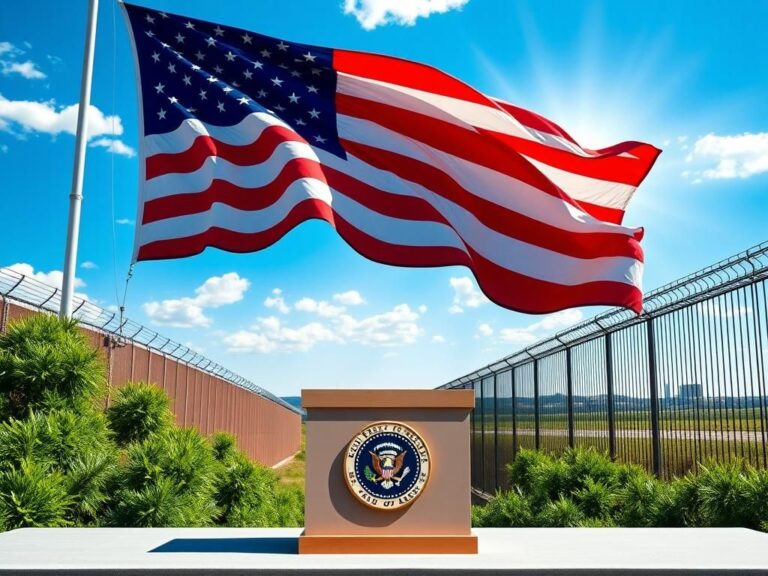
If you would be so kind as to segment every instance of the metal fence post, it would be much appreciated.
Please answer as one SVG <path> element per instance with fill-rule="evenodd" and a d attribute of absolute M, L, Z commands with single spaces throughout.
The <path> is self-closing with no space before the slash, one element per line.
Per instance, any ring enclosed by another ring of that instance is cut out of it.
<path fill-rule="evenodd" d="M 534 377 L 534 413 L 535 435 L 535 449 L 540 450 L 540 430 L 539 397 L 538 361 L 538 359 L 534 359 L 533 365 Z"/>
<path fill-rule="evenodd" d="M 512 461 L 516 458 L 518 450 L 518 444 L 516 420 L 517 404 L 516 389 L 515 368 L 512 366 L 511 373 L 511 381 L 512 423 L 512 436 L 513 434 L 512 442 L 513 446 Z"/>
<path fill-rule="evenodd" d="M 574 424 L 573 401 L 573 389 L 572 374 L 571 353 L 571 349 L 569 346 L 566 350 L 566 368 L 567 390 L 567 414 L 568 436 L 568 444 L 570 448 L 574 448 Z"/>
<path fill-rule="evenodd" d="M 611 459 L 616 459 L 616 447 L 615 443 L 616 437 L 614 398 L 613 365 L 612 358 L 612 334 L 609 332 L 605 334 L 605 353 L 606 373 L 607 395 L 608 428 L 609 440 L 609 454 Z"/>
<path fill-rule="evenodd" d="M 648 318 L 647 323 L 648 369 L 649 373 L 650 397 L 651 426 L 653 471 L 655 475 L 659 476 L 661 472 L 661 451 L 658 406 L 658 393 L 656 351 L 654 325 L 654 318 Z"/>
<path fill-rule="evenodd" d="M 499 484 L 499 456 L 498 437 L 499 433 L 498 424 L 498 397 L 497 374 L 495 371 L 493 374 L 494 402 L 493 400 L 494 422 L 494 476 L 495 484 L 494 488 L 498 490 Z"/>

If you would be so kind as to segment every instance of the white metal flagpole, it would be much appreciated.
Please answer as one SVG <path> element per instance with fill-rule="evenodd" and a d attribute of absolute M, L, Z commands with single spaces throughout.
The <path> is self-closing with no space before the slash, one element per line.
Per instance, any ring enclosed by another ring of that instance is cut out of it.
<path fill-rule="evenodd" d="M 72 301 L 76 267 L 79 234 L 83 179 L 87 141 L 88 113 L 90 101 L 96 29 L 98 10 L 98 0 L 89 0 L 89 13 L 84 52 L 80 99 L 79 104 L 72 186 L 70 196 L 69 214 L 63 276 L 61 305 L 59 314 L 62 319 L 70 316 L 72 311 Z"/>

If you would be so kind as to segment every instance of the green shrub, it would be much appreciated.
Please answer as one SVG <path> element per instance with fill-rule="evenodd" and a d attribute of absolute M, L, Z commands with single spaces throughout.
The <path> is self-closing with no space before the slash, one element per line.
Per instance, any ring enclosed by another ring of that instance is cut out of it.
<path fill-rule="evenodd" d="M 473 525 L 480 527 L 492 527 L 496 526 L 523 527 L 535 526 L 534 517 L 530 502 L 517 487 L 505 493 L 498 493 L 486 506 L 473 506 Z"/>
<path fill-rule="evenodd" d="M 213 511 L 212 503 L 208 500 L 198 498 L 187 490 L 180 490 L 170 478 L 162 477 L 152 481 L 137 489 L 125 488 L 120 491 L 116 504 L 106 520 L 111 526 L 131 527 L 191 527 L 208 525 Z"/>
<path fill-rule="evenodd" d="M 220 512 L 219 521 L 227 526 L 256 526 L 263 527 L 279 525 L 278 503 L 276 497 L 277 478 L 271 470 L 252 463 L 240 455 L 225 463 L 215 486 L 215 500 Z"/>
<path fill-rule="evenodd" d="M 277 483 L 276 501 L 277 509 L 279 516 L 278 525 L 284 527 L 303 527 L 304 523 L 304 491 L 300 486 L 292 485 L 283 486 Z"/>
<path fill-rule="evenodd" d="M 557 500 L 553 501 L 547 502 L 537 517 L 538 525 L 544 527 L 574 527 L 579 525 L 584 519 L 584 515 L 574 501 L 565 496 L 561 495 Z"/>
<path fill-rule="evenodd" d="M 211 437 L 211 442 L 214 458 L 219 462 L 227 461 L 235 457 L 238 453 L 236 445 L 236 440 L 234 436 L 228 433 L 222 432 L 217 432 Z"/>
<path fill-rule="evenodd" d="M 67 525 L 66 516 L 71 503 L 62 476 L 30 461 L 24 459 L 18 467 L 8 468 L 0 472 L 0 529 L 9 530 L 24 527 L 54 527 Z"/>
<path fill-rule="evenodd" d="M 573 492 L 574 499 L 582 512 L 586 517 L 596 519 L 604 519 L 609 517 L 614 503 L 614 499 L 611 488 L 601 480 L 596 481 L 590 477 L 584 478 L 583 487 Z"/>
<path fill-rule="evenodd" d="M 750 496 L 750 485 L 741 463 L 727 463 L 701 467 L 701 471 L 696 478 L 696 484 L 698 499 L 702 509 L 702 514 L 707 525 L 717 527 L 733 527 L 746 526 L 750 524 L 751 511 L 749 507 L 752 503 Z"/>
<path fill-rule="evenodd" d="M 92 525 L 100 523 L 104 507 L 108 500 L 110 493 L 107 488 L 109 482 L 117 471 L 115 455 L 109 451 L 97 452 L 85 452 L 71 463 L 70 470 L 64 478 L 64 483 L 72 505 L 68 518 L 78 525 Z"/>
<path fill-rule="evenodd" d="M 508 476 L 511 485 L 519 487 L 523 492 L 528 493 L 532 492 L 534 479 L 535 470 L 552 462 L 552 459 L 547 455 L 541 452 L 523 449 L 519 451 L 514 461 L 507 465 Z"/>
<path fill-rule="evenodd" d="M 68 408 L 77 409 L 91 404 L 102 395 L 106 386 L 106 370 L 98 349 L 91 346 L 74 321 L 59 319 L 53 316 L 39 314 L 10 324 L 6 333 L 0 335 L 0 393 L 4 398 L 4 417 L 24 418 L 30 410 L 49 410 L 55 408 Z"/>
<path fill-rule="evenodd" d="M 171 411 L 169 398 L 163 390 L 151 384 L 141 382 L 130 383 L 119 389 L 113 402 L 107 410 L 107 416 L 110 428 L 113 432 L 118 443 L 123 446 L 133 442 L 142 442 L 154 434 L 170 428 L 173 422 L 173 415 Z"/>

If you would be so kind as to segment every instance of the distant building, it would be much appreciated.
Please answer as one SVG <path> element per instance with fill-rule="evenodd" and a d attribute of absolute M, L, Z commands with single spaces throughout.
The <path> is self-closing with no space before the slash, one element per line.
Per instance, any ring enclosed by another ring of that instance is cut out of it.
<path fill-rule="evenodd" d="M 703 386 L 700 384 L 682 384 L 679 389 L 679 398 L 681 402 L 691 403 L 703 399 Z"/>

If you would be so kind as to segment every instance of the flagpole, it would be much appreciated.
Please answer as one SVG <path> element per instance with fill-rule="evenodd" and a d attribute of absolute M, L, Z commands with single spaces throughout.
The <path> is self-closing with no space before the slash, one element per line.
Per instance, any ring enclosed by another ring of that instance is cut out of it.
<path fill-rule="evenodd" d="M 80 99 L 79 102 L 72 186 L 70 195 L 69 212 L 64 266 L 61 303 L 59 315 L 61 319 L 71 317 L 73 290 L 74 286 L 79 235 L 83 179 L 87 143 L 88 113 L 90 101 L 96 29 L 98 10 L 98 0 L 89 0 L 89 11 L 84 52 Z"/>

